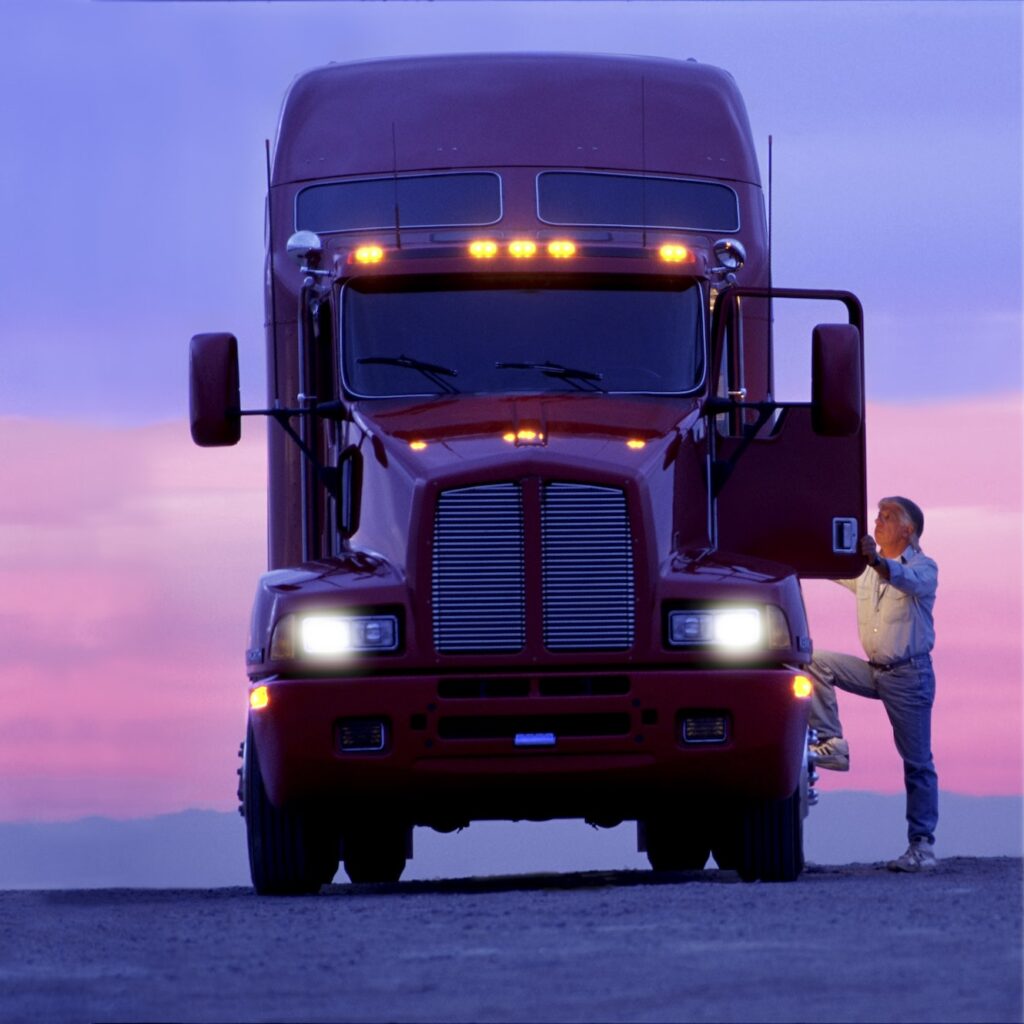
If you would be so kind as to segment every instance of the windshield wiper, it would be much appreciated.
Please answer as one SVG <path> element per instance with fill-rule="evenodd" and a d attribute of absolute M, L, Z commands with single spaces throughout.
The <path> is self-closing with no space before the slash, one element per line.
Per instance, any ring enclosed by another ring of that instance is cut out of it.
<path fill-rule="evenodd" d="M 549 361 L 543 363 L 529 362 L 499 362 L 494 363 L 497 369 L 541 370 L 545 376 L 563 380 L 578 390 L 585 391 L 606 391 L 597 382 L 603 380 L 602 374 L 580 369 L 571 368 Z"/>
<path fill-rule="evenodd" d="M 458 376 L 457 371 L 446 367 L 421 361 L 403 354 L 398 356 L 363 357 L 356 360 L 360 365 L 384 365 L 395 366 L 415 370 L 421 373 L 441 390 L 447 393 L 458 393 L 458 388 L 442 378 Z"/>

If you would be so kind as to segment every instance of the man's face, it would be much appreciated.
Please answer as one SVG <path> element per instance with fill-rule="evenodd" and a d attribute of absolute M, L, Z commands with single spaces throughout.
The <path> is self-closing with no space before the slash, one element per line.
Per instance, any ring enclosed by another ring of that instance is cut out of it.
<path fill-rule="evenodd" d="M 881 503 L 879 507 L 874 526 L 874 537 L 879 547 L 893 556 L 901 553 L 909 543 L 912 532 L 912 526 L 906 521 L 901 509 L 892 503 Z"/>

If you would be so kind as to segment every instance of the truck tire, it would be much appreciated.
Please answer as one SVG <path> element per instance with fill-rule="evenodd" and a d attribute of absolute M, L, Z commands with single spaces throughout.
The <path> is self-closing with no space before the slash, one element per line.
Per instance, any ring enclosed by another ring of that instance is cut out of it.
<path fill-rule="evenodd" d="M 647 858 L 654 871 L 698 871 L 704 868 L 710 853 L 710 845 L 701 822 L 684 823 L 671 819 L 656 818 L 645 820 L 644 827 Z"/>
<path fill-rule="evenodd" d="M 345 828 L 342 846 L 342 855 L 345 871 L 352 883 L 393 883 L 399 880 L 405 868 L 409 846 L 409 829 L 399 824 L 387 822 L 364 822 Z"/>
<path fill-rule="evenodd" d="M 307 809 L 273 806 L 266 794 L 252 733 L 250 727 L 244 747 L 242 777 L 243 811 L 246 823 L 250 872 L 255 891 L 260 895 L 293 895 L 317 893 L 322 884 L 329 883 L 337 870 L 339 859 L 339 840 L 336 833 L 323 818 L 319 818 Z"/>
<path fill-rule="evenodd" d="M 754 801 L 746 805 L 741 812 L 737 869 L 743 881 L 794 881 L 804 868 L 803 845 L 803 819 L 799 786 L 790 797 L 779 800 Z"/>

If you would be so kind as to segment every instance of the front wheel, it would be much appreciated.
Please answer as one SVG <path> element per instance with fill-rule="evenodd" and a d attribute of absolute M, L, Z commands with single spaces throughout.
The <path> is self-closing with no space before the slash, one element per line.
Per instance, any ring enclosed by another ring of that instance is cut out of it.
<path fill-rule="evenodd" d="M 315 893 L 333 878 L 339 864 L 339 841 L 336 833 L 325 819 L 305 808 L 277 807 L 270 802 L 265 789 L 251 726 L 243 750 L 242 789 L 244 815 L 246 823 L 250 872 L 254 888 L 259 895 L 294 895 Z"/>
<path fill-rule="evenodd" d="M 804 868 L 803 841 L 803 818 L 800 787 L 790 796 L 780 800 L 766 800 L 752 801 L 743 807 L 740 813 L 736 869 L 744 881 L 794 881 Z"/>

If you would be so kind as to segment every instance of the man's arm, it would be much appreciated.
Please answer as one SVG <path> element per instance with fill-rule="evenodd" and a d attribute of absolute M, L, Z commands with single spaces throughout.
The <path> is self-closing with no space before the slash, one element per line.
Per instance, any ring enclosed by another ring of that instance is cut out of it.
<path fill-rule="evenodd" d="M 937 588 L 937 566 L 934 561 L 918 551 L 905 563 L 898 559 L 889 559 L 879 556 L 874 539 L 867 535 L 861 541 L 861 551 L 868 560 L 868 565 L 883 579 L 902 592 L 918 597 L 934 594 Z"/>

